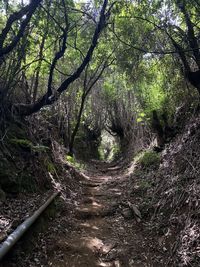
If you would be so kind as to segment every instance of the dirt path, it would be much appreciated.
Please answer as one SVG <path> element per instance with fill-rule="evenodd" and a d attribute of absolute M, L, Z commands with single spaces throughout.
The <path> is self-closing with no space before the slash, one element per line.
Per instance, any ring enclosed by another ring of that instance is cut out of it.
<path fill-rule="evenodd" d="M 106 259 L 112 250 L 113 252 L 117 245 L 115 240 L 111 239 L 112 233 L 112 226 L 106 218 L 114 214 L 118 204 L 117 205 L 116 196 L 120 193 L 116 192 L 110 192 L 107 190 L 103 190 L 103 184 L 112 178 L 104 175 L 95 176 L 83 182 L 83 196 L 77 206 L 75 211 L 76 225 L 77 230 L 72 233 L 70 237 L 62 237 L 59 241 L 59 246 L 62 247 L 64 257 L 63 259 L 63 263 L 57 263 L 57 260 L 51 262 L 53 266 L 61 267 L 62 266 L 79 267 L 112 266 L 120 266 L 117 259 Z"/>
<path fill-rule="evenodd" d="M 63 201 L 54 220 L 53 219 L 47 229 L 34 240 L 33 247 L 30 251 L 24 251 L 19 249 L 14 258 L 2 265 L 1 267 L 14 267 L 18 266 L 23 267 L 87 267 L 151 267 L 168 266 L 164 260 L 162 253 L 156 249 L 157 246 L 155 238 L 150 237 L 147 222 L 136 215 L 138 211 L 130 207 L 137 198 L 128 177 L 120 167 L 103 163 L 94 163 L 91 169 L 86 173 L 85 178 L 82 182 L 82 192 L 81 196 L 77 196 L 77 201 L 70 206 L 72 210 L 69 210 L 69 203 Z M 130 191 L 133 192 L 133 196 L 130 200 Z"/>
<path fill-rule="evenodd" d="M 122 191 L 121 187 L 123 183 L 122 174 L 117 166 L 112 167 L 101 164 L 96 166 L 89 174 L 88 178 L 83 183 L 83 193 L 82 197 L 77 205 L 75 212 L 73 231 L 67 236 L 61 236 L 57 238 L 57 243 L 53 248 L 58 248 L 62 258 L 58 261 L 54 254 L 49 260 L 52 266 L 59 267 L 98 267 L 102 266 L 109 267 L 131 267 L 154 266 L 165 266 L 158 261 L 154 259 L 154 252 L 149 246 L 150 242 L 148 240 L 148 248 L 145 240 L 149 238 L 143 236 L 144 234 L 142 223 L 140 223 L 140 219 L 129 209 L 123 207 L 122 202 Z"/>

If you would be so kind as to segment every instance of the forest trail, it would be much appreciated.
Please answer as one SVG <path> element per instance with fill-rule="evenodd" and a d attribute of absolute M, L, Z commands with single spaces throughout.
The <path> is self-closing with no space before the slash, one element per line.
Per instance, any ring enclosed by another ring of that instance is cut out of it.
<path fill-rule="evenodd" d="M 68 199 L 57 200 L 55 216 L 46 220 L 41 220 L 44 229 L 24 238 L 16 247 L 11 255 L 5 258 L 0 267 L 14 267 L 18 266 L 23 267 L 80 267 L 148 267 L 173 266 L 168 264 L 169 260 L 166 256 L 165 251 L 159 248 L 159 237 L 157 233 L 151 233 L 151 224 L 147 219 L 147 214 L 141 214 L 137 205 L 138 199 L 144 199 L 144 195 L 138 190 L 136 177 L 134 177 L 134 164 L 127 169 L 120 165 L 116 165 L 103 162 L 92 161 L 83 173 L 81 173 L 81 191 L 75 195 L 74 201 Z"/>
<path fill-rule="evenodd" d="M 62 234 L 55 239 L 56 241 L 52 249 L 53 253 L 48 260 L 50 266 L 61 267 L 98 267 L 102 266 L 109 267 L 126 267 L 159 266 L 158 261 L 155 265 L 150 261 L 154 256 L 150 255 L 151 245 L 145 243 L 148 238 L 144 236 L 142 224 L 138 218 L 134 218 L 133 213 L 128 209 L 122 207 L 122 201 L 121 197 L 123 191 L 120 187 L 126 179 L 126 177 L 120 167 L 103 163 L 97 163 L 89 172 L 86 177 L 88 178 L 83 181 L 83 192 L 82 196 L 77 204 L 74 215 L 72 231 L 67 236 Z M 60 255 L 58 260 L 57 255 Z"/>
<path fill-rule="evenodd" d="M 163 267 L 200 267 L 200 61 L 200 0 L 137 1 L 95 0 L 8 0 L 0 2 L 0 203 L 0 241 L 8 245 L 12 233 L 22 228 L 27 231 L 5 256 L 0 263 L 0 267 Z M 28 230 L 22 223 L 30 220 L 55 192 L 57 196 Z M 111 163 L 100 161 L 102 159 L 115 162 Z"/>

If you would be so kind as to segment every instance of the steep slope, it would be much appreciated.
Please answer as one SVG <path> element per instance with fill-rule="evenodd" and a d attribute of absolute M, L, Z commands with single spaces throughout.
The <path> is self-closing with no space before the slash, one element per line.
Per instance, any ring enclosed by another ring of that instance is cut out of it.
<path fill-rule="evenodd" d="M 141 208 L 143 215 L 147 217 L 147 221 L 150 225 L 152 235 L 158 235 L 157 247 L 165 256 L 168 260 L 164 266 L 199 266 L 200 262 L 200 185 L 200 177 L 199 173 L 200 161 L 200 149 L 199 145 L 200 137 L 200 117 L 190 119 L 190 120 L 185 126 L 181 133 L 177 135 L 175 139 L 168 145 L 160 155 L 160 167 L 143 169 L 139 162 L 134 171 L 131 175 L 132 179 L 133 194 L 138 194 L 138 204 Z"/>

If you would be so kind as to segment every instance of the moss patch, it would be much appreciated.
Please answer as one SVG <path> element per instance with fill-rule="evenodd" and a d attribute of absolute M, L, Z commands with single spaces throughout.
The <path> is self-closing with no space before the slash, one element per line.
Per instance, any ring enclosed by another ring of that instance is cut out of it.
<path fill-rule="evenodd" d="M 160 155 L 154 151 L 146 151 L 139 157 L 138 162 L 141 166 L 142 168 L 147 169 L 151 167 L 158 167 L 160 163 Z"/>

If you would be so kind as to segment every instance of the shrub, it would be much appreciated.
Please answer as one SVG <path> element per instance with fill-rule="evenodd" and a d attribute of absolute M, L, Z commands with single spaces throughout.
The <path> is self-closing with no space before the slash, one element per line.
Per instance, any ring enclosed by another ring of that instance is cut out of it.
<path fill-rule="evenodd" d="M 75 161 L 73 157 L 69 155 L 65 155 L 67 156 L 65 157 L 66 161 L 72 164 L 73 166 L 75 163 Z"/>
<path fill-rule="evenodd" d="M 18 146 L 24 149 L 30 149 L 30 151 L 33 147 L 33 146 L 32 142 L 26 139 L 22 139 L 12 138 L 14 139 L 10 139 L 10 143 L 14 145 Z"/>
<path fill-rule="evenodd" d="M 69 155 L 66 155 L 65 158 L 66 161 L 68 162 L 76 168 L 80 170 L 84 169 L 85 165 L 82 163 L 76 161 L 75 158 Z"/>
<path fill-rule="evenodd" d="M 141 156 L 138 161 L 143 168 L 148 168 L 152 166 L 154 167 L 158 167 L 160 162 L 160 156 L 157 152 L 153 151 L 148 151 L 144 152 Z"/>
<path fill-rule="evenodd" d="M 45 162 L 44 162 L 48 172 L 51 172 L 49 173 L 54 174 L 56 172 L 56 168 L 54 164 L 52 163 L 54 162 L 52 162 L 47 159 L 46 158 Z"/>

